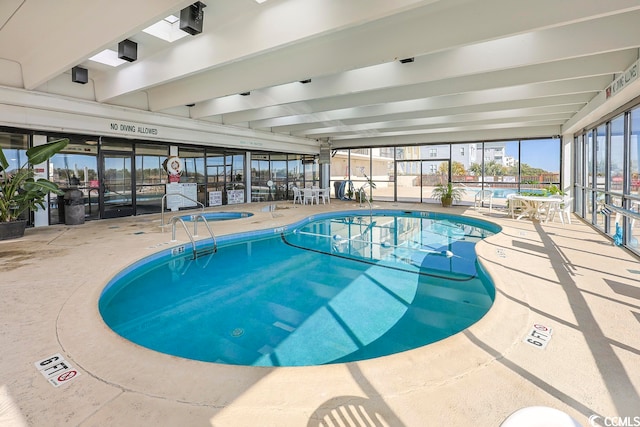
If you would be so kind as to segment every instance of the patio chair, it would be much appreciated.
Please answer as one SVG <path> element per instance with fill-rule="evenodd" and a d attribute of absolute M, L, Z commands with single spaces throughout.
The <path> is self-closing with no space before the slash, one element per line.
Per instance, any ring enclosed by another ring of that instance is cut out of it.
<path fill-rule="evenodd" d="M 314 200 L 317 204 L 316 196 L 314 194 L 313 190 L 310 188 L 304 188 L 302 192 L 303 196 L 303 204 L 307 204 L 308 203 L 312 205 L 314 202 Z"/>
<path fill-rule="evenodd" d="M 330 186 L 319 191 L 319 197 L 322 198 L 323 202 L 323 204 L 330 203 Z"/>
<path fill-rule="evenodd" d="M 301 204 L 303 204 L 303 202 L 302 193 L 301 193 L 299 188 L 297 187 L 293 187 L 293 191 L 294 197 L 293 202 L 294 204 L 297 202 Z"/>
<path fill-rule="evenodd" d="M 521 213 L 523 208 L 523 204 L 521 200 L 515 199 L 516 193 L 511 193 L 507 195 L 507 205 L 509 214 L 512 216 L 512 219 L 515 219 L 517 214 Z"/>
<path fill-rule="evenodd" d="M 492 205 L 493 191 L 491 190 L 482 190 L 475 194 L 474 203 L 474 207 L 477 211 L 477 209 L 484 206 L 484 202 L 489 204 L 489 213 L 491 214 L 492 209 Z"/>
<path fill-rule="evenodd" d="M 550 205 L 547 214 L 547 219 L 553 221 L 556 213 L 558 213 L 561 221 L 564 226 L 565 222 L 565 218 L 570 225 L 571 223 L 571 204 L 573 197 L 565 196 L 557 202 Z"/>

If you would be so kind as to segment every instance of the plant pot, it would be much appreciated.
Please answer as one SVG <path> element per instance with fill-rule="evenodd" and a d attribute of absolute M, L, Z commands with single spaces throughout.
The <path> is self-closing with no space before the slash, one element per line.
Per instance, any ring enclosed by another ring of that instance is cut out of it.
<path fill-rule="evenodd" d="M 17 220 L 19 221 L 0 222 L 0 240 L 7 240 L 19 238 L 23 237 L 26 228 L 27 220 Z"/>
<path fill-rule="evenodd" d="M 452 197 L 444 198 L 445 197 L 441 198 L 441 202 L 443 207 L 451 207 L 453 202 L 453 198 Z"/>

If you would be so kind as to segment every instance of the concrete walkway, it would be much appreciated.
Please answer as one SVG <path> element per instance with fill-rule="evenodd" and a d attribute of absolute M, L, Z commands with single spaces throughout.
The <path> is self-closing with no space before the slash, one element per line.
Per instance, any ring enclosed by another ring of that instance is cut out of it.
<path fill-rule="evenodd" d="M 497 290 L 494 306 L 479 322 L 463 332 L 428 346 L 379 359 L 317 367 L 265 368 L 218 365 L 177 358 L 142 348 L 116 335 L 102 321 L 96 307 L 100 292 L 110 278 L 135 260 L 170 246 L 171 231 L 162 232 L 156 215 L 90 222 L 77 226 L 56 226 L 28 230 L 24 239 L 0 242 L 0 426 L 280 426 L 497 426 L 519 408 L 539 405 L 557 408 L 587 427 L 591 416 L 602 426 L 606 417 L 640 417 L 640 265 L 637 259 L 576 218 L 571 225 L 514 220 L 503 212 L 454 207 L 445 211 L 492 220 L 504 229 L 476 246 L 480 261 L 495 282 Z M 286 225 L 317 211 L 359 208 L 354 203 L 332 200 L 330 205 L 306 206 L 278 203 L 273 211 L 264 202 L 214 209 L 252 211 L 255 216 L 214 224 L 218 234 Z M 80 374 L 55 388 L 33 363 L 58 353 Z M 553 336 L 544 350 L 523 342 L 536 323 L 553 329 Z M 410 210 L 442 210 L 435 204 L 374 203 L 374 207 Z"/>

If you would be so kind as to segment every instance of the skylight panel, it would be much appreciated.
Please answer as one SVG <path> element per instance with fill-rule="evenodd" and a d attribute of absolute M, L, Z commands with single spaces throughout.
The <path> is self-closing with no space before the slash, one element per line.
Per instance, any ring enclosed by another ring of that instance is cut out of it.
<path fill-rule="evenodd" d="M 118 57 L 118 54 L 115 50 L 107 49 L 89 58 L 89 60 L 107 65 L 115 67 L 128 62 Z"/>
<path fill-rule="evenodd" d="M 180 19 L 174 15 L 169 15 L 169 16 L 158 22 L 144 29 L 143 32 L 169 42 L 173 42 L 182 38 L 189 34 L 179 28 L 179 23 Z"/>

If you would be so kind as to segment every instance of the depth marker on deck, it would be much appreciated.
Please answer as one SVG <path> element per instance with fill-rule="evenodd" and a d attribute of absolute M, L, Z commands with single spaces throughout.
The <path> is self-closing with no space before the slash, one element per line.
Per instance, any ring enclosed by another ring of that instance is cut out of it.
<path fill-rule="evenodd" d="M 80 372 L 72 367 L 59 352 L 53 355 L 34 363 L 35 366 L 38 370 L 45 378 L 50 383 L 55 387 L 58 387 L 69 382 L 74 378 L 80 375 Z"/>
<path fill-rule="evenodd" d="M 523 342 L 538 348 L 541 349 L 545 349 L 552 336 L 553 332 L 552 329 L 540 324 L 534 324 L 532 328 L 526 336 L 524 337 Z"/>

